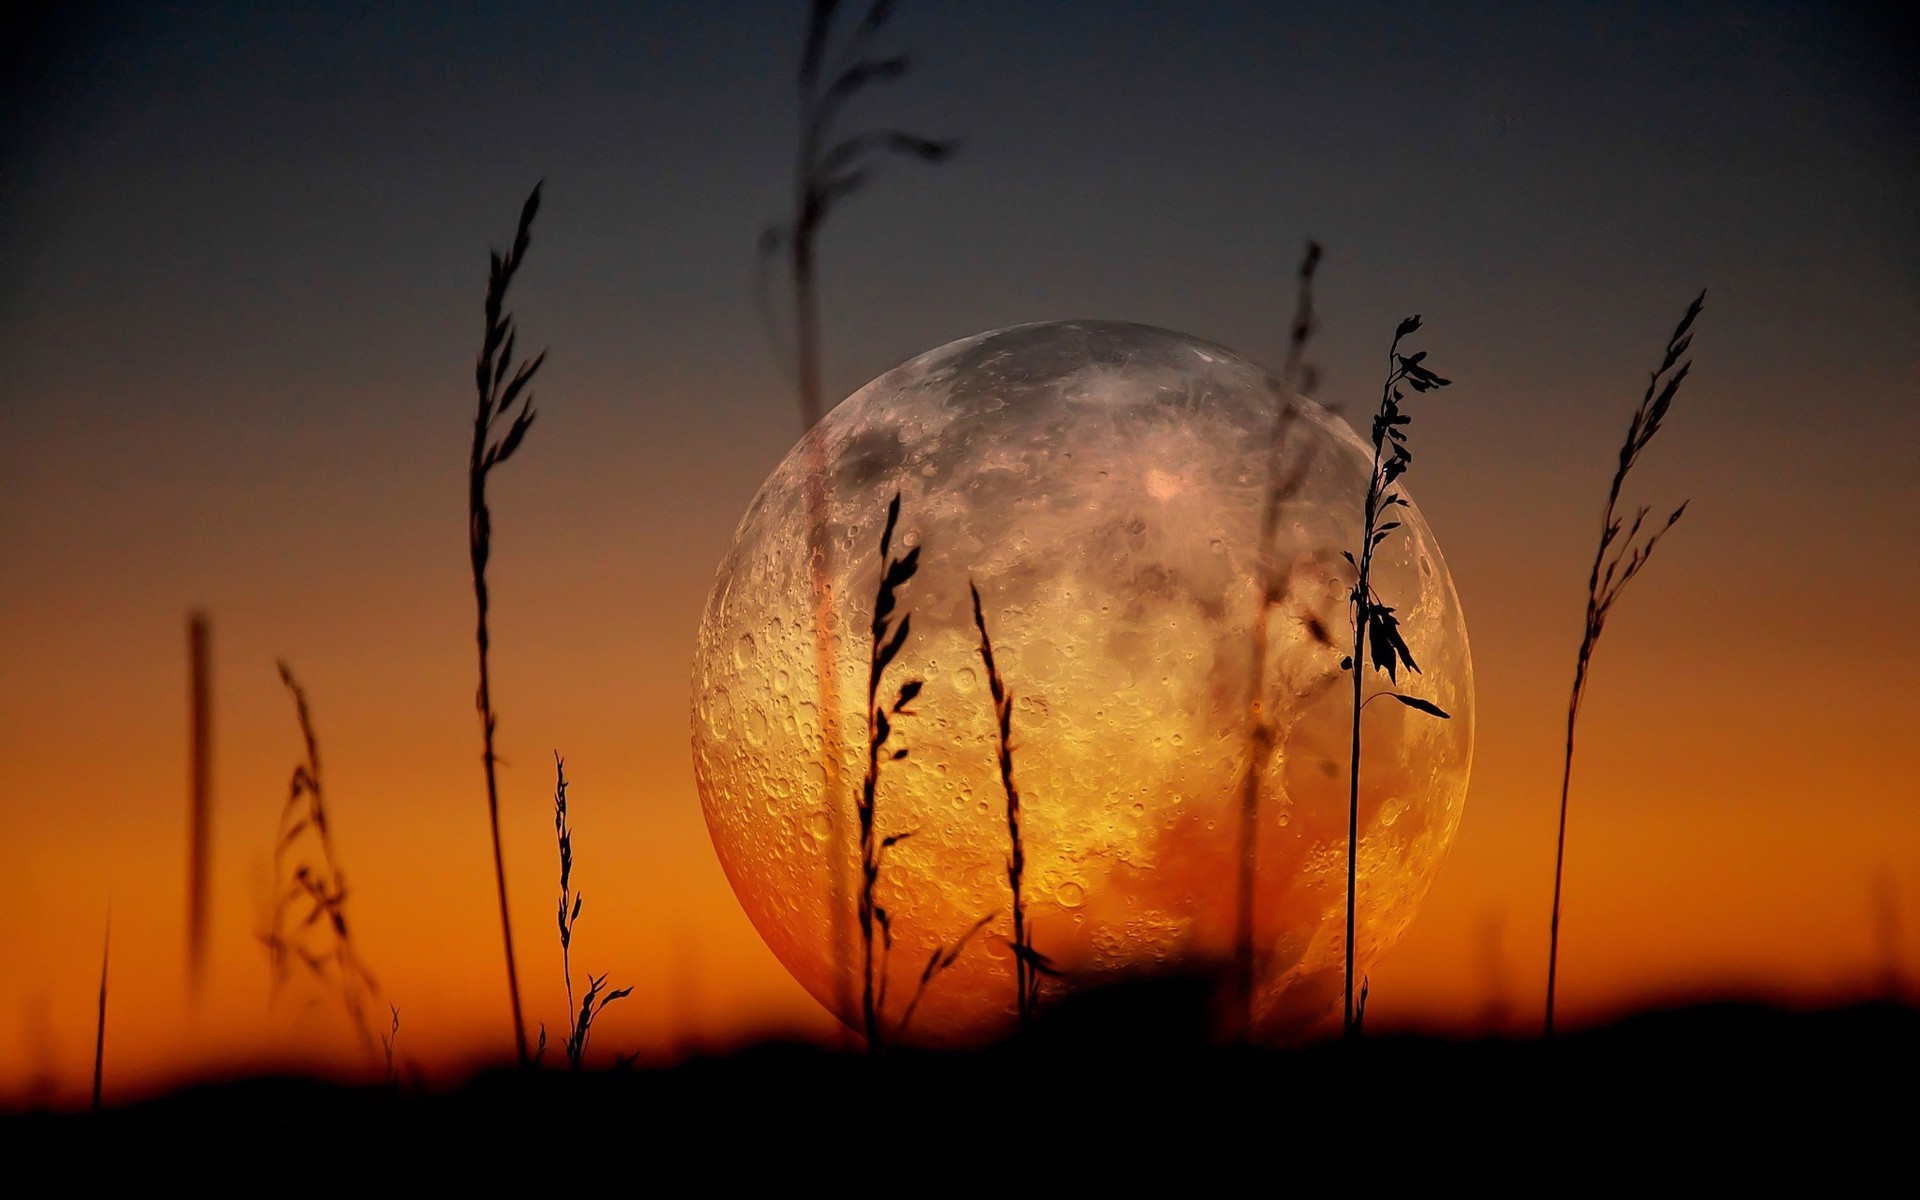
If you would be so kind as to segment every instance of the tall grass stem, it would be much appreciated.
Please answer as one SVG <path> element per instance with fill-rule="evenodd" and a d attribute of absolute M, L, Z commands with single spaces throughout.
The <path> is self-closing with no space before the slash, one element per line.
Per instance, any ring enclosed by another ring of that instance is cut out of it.
<path fill-rule="evenodd" d="M 536 416 L 530 384 L 546 357 L 544 350 L 530 360 L 514 360 L 515 326 L 513 315 L 504 310 L 505 296 L 530 244 L 530 229 L 540 203 L 541 185 L 536 184 L 523 205 L 511 250 L 491 255 L 483 341 L 475 369 L 477 399 L 469 467 L 469 549 L 476 608 L 476 641 L 479 680 L 475 700 L 483 731 L 483 760 L 496 887 L 517 1056 L 523 1066 L 529 1059 L 515 958 L 500 829 L 496 749 L 497 716 L 492 701 L 490 666 L 489 595 L 486 572 L 491 553 L 491 518 L 486 489 L 488 476 L 518 449 Z M 494 436 L 501 421 L 511 419 L 503 434 Z"/>
<path fill-rule="evenodd" d="M 1571 773 L 1578 717 L 1590 675 L 1591 660 L 1610 613 L 1628 583 L 1644 568 L 1656 545 L 1684 514 L 1687 504 L 1683 502 L 1656 529 L 1645 524 L 1651 510 L 1642 506 L 1629 523 L 1618 511 L 1619 501 L 1630 472 L 1661 427 L 1692 365 L 1685 357 L 1692 342 L 1691 328 L 1704 306 L 1704 289 L 1689 306 L 1669 339 L 1659 366 L 1651 373 L 1643 398 L 1632 417 L 1626 437 L 1619 451 L 1602 518 L 1601 533 L 1589 574 L 1584 626 L 1567 711 L 1557 835 L 1544 1022 L 1544 1035 L 1550 1039 L 1555 1033 L 1557 974 Z"/>

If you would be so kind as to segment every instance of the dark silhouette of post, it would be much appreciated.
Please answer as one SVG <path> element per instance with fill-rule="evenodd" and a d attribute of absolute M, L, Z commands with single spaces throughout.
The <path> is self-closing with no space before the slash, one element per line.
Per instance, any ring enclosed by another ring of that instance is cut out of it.
<path fill-rule="evenodd" d="M 197 1002 L 203 984 L 210 884 L 212 800 L 211 793 L 211 724 L 210 631 L 205 613 L 195 612 L 189 615 L 188 630 L 190 677 L 190 827 L 188 883 L 188 962 L 191 993 Z"/>
<path fill-rule="evenodd" d="M 1280 512 L 1284 503 L 1300 489 L 1312 452 L 1300 456 L 1291 475 L 1281 474 L 1290 429 L 1299 412 L 1292 395 L 1282 396 L 1269 441 L 1266 488 L 1256 569 L 1259 574 L 1259 601 L 1252 626 L 1248 678 L 1248 763 L 1242 783 L 1236 904 L 1235 967 L 1235 1015 L 1245 1035 L 1252 1035 L 1256 968 L 1254 914 L 1257 873 L 1258 822 L 1262 783 L 1274 749 L 1276 729 L 1264 702 L 1269 618 L 1285 594 L 1288 582 L 1275 563 Z M 1283 374 L 1284 387 L 1305 396 L 1315 388 L 1316 372 L 1304 362 L 1304 351 L 1314 328 L 1311 283 L 1323 250 L 1318 243 L 1309 241 L 1299 270 L 1297 299 Z"/>
<path fill-rule="evenodd" d="M 95 1050 L 92 1081 L 91 1107 L 96 1114 L 102 1107 L 103 1062 L 104 1050 L 104 1026 L 107 1004 L 108 970 L 111 930 L 111 906 L 109 906 L 106 929 L 103 939 L 102 961 L 99 984 Z"/>

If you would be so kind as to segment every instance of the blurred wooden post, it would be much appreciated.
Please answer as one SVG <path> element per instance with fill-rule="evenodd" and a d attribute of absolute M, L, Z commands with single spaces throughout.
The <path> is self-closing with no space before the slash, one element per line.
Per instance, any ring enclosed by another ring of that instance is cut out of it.
<path fill-rule="evenodd" d="M 210 633 L 206 614 L 194 611 L 189 617 L 190 693 L 190 832 L 188 896 L 188 959 L 190 987 L 196 1001 L 200 995 L 204 973 L 210 869 L 211 815 L 211 688 L 209 658 Z"/>

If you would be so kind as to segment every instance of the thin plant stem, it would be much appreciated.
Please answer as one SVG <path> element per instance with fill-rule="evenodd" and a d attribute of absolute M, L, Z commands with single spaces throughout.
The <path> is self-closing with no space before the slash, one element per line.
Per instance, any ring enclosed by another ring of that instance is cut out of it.
<path fill-rule="evenodd" d="M 98 1114 L 102 1107 L 103 1068 L 104 1056 L 104 1032 L 107 1007 L 108 985 L 108 972 L 111 932 L 111 906 L 109 906 L 102 951 L 92 1080 L 91 1109 Z"/>
<path fill-rule="evenodd" d="M 1026 918 L 1023 886 L 1026 858 L 1021 822 L 1021 796 L 1014 780 L 1011 727 L 1014 700 L 998 669 L 986 624 L 978 587 L 969 579 L 975 624 L 980 636 L 980 653 L 989 681 L 995 716 L 999 770 L 1006 802 L 1006 820 L 1009 838 L 1007 873 L 1012 900 L 1012 952 L 1015 960 L 1016 1010 L 1020 1030 L 1029 1028 L 1037 1010 L 1041 976 L 1057 974 L 1049 958 L 1034 948 L 1031 929 Z M 938 954 L 930 962 L 922 987 L 940 960 Z M 971 931 L 959 941 L 962 948 L 972 935 Z"/>
<path fill-rule="evenodd" d="M 1395 481 L 1409 469 L 1412 458 L 1404 430 L 1411 420 L 1399 407 L 1405 399 L 1402 385 L 1423 393 L 1448 386 L 1450 382 L 1423 365 L 1426 352 L 1402 356 L 1398 345 L 1421 326 L 1420 316 L 1405 318 L 1397 328 L 1388 355 L 1389 368 L 1371 430 L 1373 453 L 1363 511 L 1362 539 L 1358 555 L 1343 551 L 1343 556 L 1355 569 L 1355 583 L 1350 596 L 1354 636 L 1351 656 L 1341 665 L 1353 673 L 1347 845 L 1347 882 L 1344 949 L 1344 1036 L 1351 1041 L 1360 1035 L 1365 999 L 1364 989 L 1356 1007 L 1355 982 L 1359 784 L 1362 760 L 1362 728 L 1364 672 L 1369 648 L 1373 666 L 1397 682 L 1397 668 L 1403 665 L 1415 674 L 1421 670 L 1399 631 L 1394 608 L 1383 603 L 1372 586 L 1374 551 L 1402 522 L 1382 519 L 1389 510 L 1410 505 L 1401 492 L 1392 491 Z M 1384 693 L 1407 706 L 1445 720 L 1449 714 L 1430 702 L 1392 691 Z"/>
<path fill-rule="evenodd" d="M 584 901 L 582 891 L 572 888 L 573 844 L 568 805 L 568 782 L 564 773 L 564 761 L 556 749 L 554 754 L 556 771 L 555 798 L 555 826 L 560 866 L 558 913 L 558 927 L 567 997 L 570 1026 L 566 1047 L 569 1067 L 577 1071 L 582 1065 L 593 1025 L 606 1006 L 631 994 L 631 987 L 606 991 L 607 974 L 589 975 L 589 986 L 576 1011 L 570 964 L 570 947 Z M 544 1050 L 544 1024 L 540 1049 Z"/>
<path fill-rule="evenodd" d="M 571 878 L 573 861 L 572 834 L 567 811 L 567 783 L 564 773 L 564 760 L 556 749 L 554 753 L 556 769 L 555 801 L 555 824 L 559 863 L 558 932 L 563 961 L 563 973 L 567 998 L 567 1012 L 574 1012 L 574 995 L 570 966 L 570 949 L 574 922 L 578 917 L 584 899 L 574 894 L 571 887 Z"/>
<path fill-rule="evenodd" d="M 901 495 L 894 493 L 879 544 L 880 572 L 870 624 L 871 635 L 866 712 L 868 734 L 866 771 L 857 807 L 861 876 L 858 912 L 862 942 L 862 1025 L 870 1053 L 882 1048 L 888 957 L 892 946 L 891 918 L 876 896 L 886 852 L 913 835 L 910 831 L 881 837 L 876 833 L 877 791 L 882 762 L 904 759 L 907 749 L 886 750 L 894 729 L 891 718 L 914 713 L 909 707 L 925 684 L 914 678 L 901 685 L 896 700 L 888 707 L 878 699 L 884 673 L 903 648 L 911 629 L 911 615 L 904 613 L 894 620 L 899 591 L 917 572 L 920 546 L 896 558 L 893 554 L 893 539 L 900 513 Z M 875 968 L 875 929 L 880 933 L 882 957 Z"/>
<path fill-rule="evenodd" d="M 1601 536 L 1590 568 L 1584 627 L 1568 706 L 1556 846 L 1555 872 L 1543 1035 L 1551 1039 L 1555 1030 L 1557 970 L 1570 784 L 1577 720 L 1590 674 L 1591 661 L 1609 614 L 1628 583 L 1644 568 L 1655 546 L 1685 513 L 1685 501 L 1656 530 L 1645 526 L 1650 510 L 1642 506 L 1629 524 L 1618 512 L 1619 501 L 1629 473 L 1660 428 L 1692 364 L 1683 360 L 1691 343 L 1691 327 L 1704 307 L 1704 291 L 1691 303 L 1671 336 L 1659 367 L 1653 371 L 1620 450 L 1603 513 Z"/>
<path fill-rule="evenodd" d="M 880 571 L 870 625 L 871 642 L 867 692 L 867 765 L 857 809 L 861 863 L 861 889 L 857 906 L 862 938 L 862 1025 L 870 1054 L 882 1050 L 893 938 L 892 918 L 877 896 L 887 853 L 915 834 L 910 830 L 881 836 L 877 827 L 877 797 L 881 764 L 906 759 L 907 748 L 889 748 L 896 729 L 894 719 L 918 715 L 909 706 L 924 689 L 924 681 L 914 677 L 901 684 L 892 702 L 881 701 L 881 686 L 887 669 L 900 654 L 911 632 L 911 614 L 893 615 L 900 606 L 898 591 L 916 575 L 921 548 L 917 546 L 896 557 L 892 543 L 900 514 L 901 496 L 897 490 L 890 503 L 879 546 Z M 936 946 L 923 971 L 896 1032 L 903 1034 L 932 980 L 953 966 L 968 942 L 996 913 L 976 921 L 955 944 Z M 878 957 L 874 942 L 879 933 Z"/>
<path fill-rule="evenodd" d="M 294 703 L 303 749 L 303 759 L 293 770 L 277 828 L 272 861 L 276 892 L 267 930 L 261 937 L 268 949 L 274 992 L 284 983 L 290 961 L 298 960 L 322 986 L 335 991 L 365 1051 L 371 1056 L 376 1039 L 366 1016 L 366 1002 L 380 991 L 377 982 L 356 952 L 346 911 L 348 890 L 332 836 L 332 826 L 326 803 L 319 745 L 307 694 L 286 662 L 277 663 L 280 677 Z M 295 852 L 304 838 L 319 844 L 318 858 Z M 328 940 L 325 948 L 314 948 L 306 931 L 318 928 Z M 293 920 L 289 911 L 297 901 L 308 905 L 305 915 Z"/>
<path fill-rule="evenodd" d="M 483 758 L 496 886 L 518 1062 L 525 1066 L 529 1058 L 518 984 L 500 832 L 496 749 L 497 715 L 492 704 L 490 669 L 489 595 L 485 571 L 491 555 L 491 518 L 486 495 L 487 476 L 517 450 L 535 417 L 529 385 L 545 359 L 545 352 L 515 365 L 514 354 L 515 328 L 512 314 L 503 310 L 506 293 L 528 247 L 531 224 L 539 206 L 541 186 L 536 184 L 523 206 L 512 247 L 505 255 L 492 254 L 485 310 L 486 322 L 482 347 L 476 363 L 477 406 L 472 435 L 469 477 L 469 545 L 476 610 L 476 640 L 479 682 L 475 700 L 483 731 Z M 493 436 L 499 422 L 511 415 L 510 425 L 498 439 Z"/>
<path fill-rule="evenodd" d="M 1359 1027 L 1355 1020 L 1354 972 L 1357 897 L 1358 804 L 1362 749 L 1363 670 L 1361 666 L 1366 628 L 1364 600 L 1357 600 L 1355 606 L 1352 682 L 1353 708 L 1350 744 L 1350 787 L 1347 838 L 1343 1031 L 1347 1037 L 1357 1036 Z M 1369 540 L 1373 530 L 1376 493 L 1370 488 L 1366 504 L 1365 530 Z M 1370 560 L 1369 556 L 1362 560 L 1356 592 L 1363 593 L 1370 583 Z M 1373 476 L 1378 477 L 1380 451 L 1376 445 L 1372 470 Z"/>

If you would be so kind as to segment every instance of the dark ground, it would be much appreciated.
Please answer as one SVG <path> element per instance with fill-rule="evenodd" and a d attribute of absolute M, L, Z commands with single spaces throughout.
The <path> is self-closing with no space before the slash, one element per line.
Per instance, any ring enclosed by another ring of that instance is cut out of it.
<path fill-rule="evenodd" d="M 1144 1187 L 1156 1181 L 1240 1180 L 1264 1192 L 1346 1168 L 1356 1183 L 1391 1176 L 1462 1182 L 1533 1179 L 1551 1190 L 1588 1190 L 1600 1178 L 1653 1169 L 1649 1182 L 1680 1183 L 1679 1168 L 1716 1193 L 1735 1178 L 1780 1186 L 1793 1177 L 1819 1181 L 1824 1193 L 1858 1171 L 1878 1176 L 1874 1194 L 1910 1195 L 1920 1143 L 1920 1009 L 1878 1004 L 1801 1013 L 1757 1004 L 1715 1004 L 1648 1013 L 1553 1041 L 1456 1041 L 1396 1035 L 1275 1052 L 1199 1044 L 1192 1021 L 1138 1003 L 1064 1014 L 1027 1041 L 975 1053 L 863 1055 L 777 1042 L 670 1067 L 601 1072 L 485 1072 L 454 1092 L 420 1095 L 272 1077 L 205 1084 L 101 1115 L 26 1114 L 0 1119 L 0 1150 L 16 1160 L 55 1144 L 160 1145 L 223 1165 L 234 1154 L 276 1162 L 385 1163 L 390 1156 L 503 1184 L 524 1172 L 572 1189 L 569 1172 L 591 1161 L 593 1178 L 676 1195 L 766 1182 L 810 1190 L 857 1166 L 878 1187 L 949 1192 L 960 1177 L 1001 1175 L 994 1187 L 1107 1180 Z M 146 1156 L 95 1159 L 110 1178 L 125 1168 L 156 1184 L 167 1178 Z M 1532 1176 L 1530 1164 L 1552 1164 L 1551 1182 Z"/>

